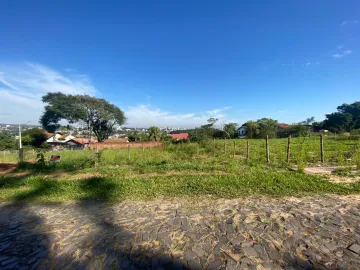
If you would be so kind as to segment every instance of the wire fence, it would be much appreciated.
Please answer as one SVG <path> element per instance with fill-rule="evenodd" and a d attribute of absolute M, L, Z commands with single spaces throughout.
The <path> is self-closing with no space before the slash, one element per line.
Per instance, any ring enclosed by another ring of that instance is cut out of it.
<path fill-rule="evenodd" d="M 83 162 L 90 159 L 96 158 L 104 163 L 111 164 L 116 164 L 120 161 L 128 160 L 128 161 L 147 158 L 163 156 L 169 154 L 173 154 L 175 158 L 223 158 L 227 159 L 234 158 L 242 162 L 261 164 L 270 164 L 282 166 L 335 166 L 356 165 L 360 167 L 360 136 L 354 136 L 348 137 L 344 136 L 311 136 L 304 137 L 277 139 L 223 139 L 209 140 L 196 143 L 182 143 L 176 144 L 168 143 L 158 144 L 153 147 L 132 147 L 130 143 L 127 148 L 107 149 L 100 149 L 68 150 L 51 151 L 46 155 L 59 154 L 62 156 L 62 163 L 66 162 L 70 163 Z M 19 151 L 0 151 L 0 162 L 19 162 Z M 34 150 L 24 150 L 24 161 L 31 162 L 36 160 L 37 152 Z"/>

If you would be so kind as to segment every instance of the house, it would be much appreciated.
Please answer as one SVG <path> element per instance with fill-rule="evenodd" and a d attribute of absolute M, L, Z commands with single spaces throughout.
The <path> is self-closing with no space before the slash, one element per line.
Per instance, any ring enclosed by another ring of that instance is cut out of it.
<path fill-rule="evenodd" d="M 280 129 L 285 129 L 289 128 L 289 125 L 284 123 L 278 123 L 277 126 L 278 131 Z"/>
<path fill-rule="evenodd" d="M 169 135 L 172 139 L 177 141 L 180 140 L 185 140 L 189 138 L 189 134 L 187 133 L 181 133 L 177 134 L 169 134 Z"/>
<path fill-rule="evenodd" d="M 246 124 L 244 124 L 239 128 L 237 129 L 238 135 L 239 137 L 243 137 L 246 136 Z"/>
<path fill-rule="evenodd" d="M 70 141 L 73 141 L 83 145 L 88 145 L 89 143 L 89 138 L 74 138 Z M 96 139 L 92 138 L 90 140 L 91 145 L 93 143 L 97 143 L 98 141 Z"/>
<path fill-rule="evenodd" d="M 56 132 L 55 134 L 46 141 L 54 150 L 61 149 L 83 149 L 89 145 L 89 138 L 75 138 L 74 136 L 70 135 L 65 135 L 59 132 Z M 90 143 L 95 143 L 98 141 L 94 139 L 90 139 Z"/>
<path fill-rule="evenodd" d="M 54 133 L 50 133 L 46 131 L 44 131 L 44 133 L 48 139 L 54 136 Z"/>

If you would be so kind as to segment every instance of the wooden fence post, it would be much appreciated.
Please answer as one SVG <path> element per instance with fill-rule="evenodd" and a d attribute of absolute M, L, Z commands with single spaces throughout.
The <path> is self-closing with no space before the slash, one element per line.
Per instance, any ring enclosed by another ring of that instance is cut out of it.
<path fill-rule="evenodd" d="M 224 140 L 224 154 L 226 154 L 226 137 Z"/>
<path fill-rule="evenodd" d="M 128 160 L 130 160 L 130 144 L 128 144 Z"/>
<path fill-rule="evenodd" d="M 215 138 L 213 138 L 213 155 L 215 158 L 215 148 L 216 150 L 215 143 Z"/>
<path fill-rule="evenodd" d="M 235 158 L 236 144 L 235 140 L 233 140 L 233 157 Z"/>
<path fill-rule="evenodd" d="M 249 153 L 250 151 L 249 146 L 249 142 L 247 139 L 247 160 L 249 160 Z"/>
<path fill-rule="evenodd" d="M 321 158 L 321 162 L 324 163 L 324 150 L 323 139 L 323 135 L 320 135 L 320 144 Z"/>
<path fill-rule="evenodd" d="M 270 160 L 269 145 L 269 138 L 267 134 L 266 136 L 266 158 L 267 164 L 270 164 Z"/>
<path fill-rule="evenodd" d="M 23 150 L 25 149 L 21 148 L 20 148 L 18 153 L 19 155 L 19 161 L 22 162 L 24 161 L 24 151 Z"/>
<path fill-rule="evenodd" d="M 142 152 L 144 152 L 144 144 L 142 142 Z"/>
<path fill-rule="evenodd" d="M 290 159 L 291 144 L 291 136 L 290 134 L 288 138 L 287 151 L 287 162 L 289 165 Z"/>
<path fill-rule="evenodd" d="M 99 159 L 99 156 L 98 147 L 99 146 L 95 145 L 95 167 L 97 167 Z"/>

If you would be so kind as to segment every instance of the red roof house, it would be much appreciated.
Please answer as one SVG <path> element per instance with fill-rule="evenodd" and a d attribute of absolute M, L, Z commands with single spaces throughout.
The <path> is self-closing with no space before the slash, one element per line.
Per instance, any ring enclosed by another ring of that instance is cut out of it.
<path fill-rule="evenodd" d="M 80 144 L 85 145 L 83 144 L 88 144 L 89 142 L 89 138 L 73 138 L 72 141 L 74 141 Z M 97 143 L 97 140 L 92 138 L 90 139 L 90 143 Z"/>
<path fill-rule="evenodd" d="M 178 134 L 169 134 L 173 140 L 184 140 L 189 138 L 189 134 L 187 133 L 180 133 Z"/>

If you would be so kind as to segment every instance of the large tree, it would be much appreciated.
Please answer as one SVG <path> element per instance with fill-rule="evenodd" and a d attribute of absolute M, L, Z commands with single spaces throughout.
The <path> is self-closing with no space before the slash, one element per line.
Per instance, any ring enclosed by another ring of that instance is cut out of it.
<path fill-rule="evenodd" d="M 148 136 L 149 140 L 152 140 L 159 141 L 161 136 L 161 132 L 159 128 L 155 126 L 152 126 L 148 128 Z"/>
<path fill-rule="evenodd" d="M 261 138 L 266 138 L 266 134 L 267 136 L 268 134 L 269 138 L 275 138 L 276 136 L 276 131 L 278 122 L 275 120 L 268 118 L 264 118 L 257 120 L 257 122 L 259 126 L 259 132 L 258 137 Z"/>
<path fill-rule="evenodd" d="M 249 121 L 245 123 L 246 130 L 246 134 L 247 138 L 257 138 L 259 133 L 259 128 L 260 128 L 258 123 L 254 121 Z"/>
<path fill-rule="evenodd" d="M 237 128 L 238 124 L 236 123 L 227 123 L 229 124 L 225 124 L 223 130 L 227 135 L 230 138 L 235 138 L 237 135 Z"/>
<path fill-rule="evenodd" d="M 355 129 L 360 129 L 360 102 L 355 102 L 351 104 L 344 104 L 340 106 L 337 107 L 338 112 L 346 114 L 350 114 L 352 116 L 352 120 L 350 125 L 349 126 L 350 129 L 354 128 Z"/>
<path fill-rule="evenodd" d="M 261 118 L 263 119 L 259 119 L 255 122 L 253 121 L 249 121 L 245 124 L 246 128 L 246 136 L 249 138 L 266 138 L 267 134 L 270 138 L 272 138 L 276 137 L 277 124 L 278 124 L 277 120 L 275 120 L 268 118 Z"/>
<path fill-rule="evenodd" d="M 109 137 L 113 131 L 114 125 L 122 125 L 126 119 L 123 112 L 119 108 L 105 100 L 100 98 L 91 97 L 87 95 L 66 95 L 59 92 L 55 93 L 49 93 L 42 97 L 43 102 L 47 104 L 45 107 L 45 111 L 40 120 L 44 128 L 49 132 L 53 132 L 60 127 L 59 121 L 66 120 L 71 124 L 79 122 L 84 122 L 87 126 L 89 131 L 93 131 L 99 141 L 103 141 Z"/>
<path fill-rule="evenodd" d="M 336 132 L 337 133 L 347 131 L 349 131 L 354 128 L 354 124 L 353 117 L 350 113 L 335 112 L 330 114 L 326 114 L 326 118 L 324 121 L 324 127 L 332 132 Z"/>
<path fill-rule="evenodd" d="M 355 102 L 351 104 L 343 104 L 337 107 L 337 112 L 332 113 L 330 114 L 326 114 L 326 118 L 324 121 L 324 128 L 328 129 L 333 132 L 339 132 L 350 131 L 353 129 L 360 129 L 360 102 Z"/>
<path fill-rule="evenodd" d="M 41 146 L 48 138 L 48 136 L 45 132 L 44 130 L 37 128 L 33 128 L 28 130 L 27 130 L 22 133 L 22 143 L 25 145 L 30 145 L 37 148 Z"/>
<path fill-rule="evenodd" d="M 12 150 L 15 149 L 16 145 L 16 141 L 14 136 L 12 136 L 9 132 L 3 131 L 1 131 L 0 134 L 0 151 L 8 150 Z"/>

